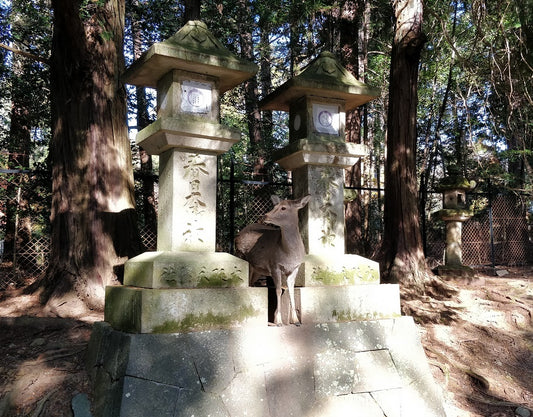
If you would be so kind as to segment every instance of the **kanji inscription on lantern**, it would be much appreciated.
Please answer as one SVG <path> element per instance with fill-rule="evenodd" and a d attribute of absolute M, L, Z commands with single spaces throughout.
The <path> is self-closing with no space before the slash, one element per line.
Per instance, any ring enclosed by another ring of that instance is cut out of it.
<path fill-rule="evenodd" d="M 317 132 L 321 133 L 337 135 L 339 134 L 340 119 L 339 116 L 339 110 L 338 106 L 334 105 L 319 104 L 315 103 L 313 105 L 313 120 L 314 126 Z"/>
<path fill-rule="evenodd" d="M 190 113 L 207 113 L 211 110 L 212 94 L 211 84 L 186 80 L 182 82 L 181 109 L 182 111 Z"/>

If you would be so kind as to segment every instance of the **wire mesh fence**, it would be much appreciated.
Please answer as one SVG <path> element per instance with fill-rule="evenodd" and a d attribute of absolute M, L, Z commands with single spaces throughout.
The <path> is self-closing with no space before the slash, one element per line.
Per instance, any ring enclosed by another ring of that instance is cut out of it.
<path fill-rule="evenodd" d="M 31 173 L 0 175 L 0 290 L 20 286 L 43 275 L 48 267 L 50 247 L 48 217 L 49 198 L 44 193 L 40 196 L 35 193 L 37 181 L 40 185 L 43 181 Z M 476 214 L 462 225 L 463 264 L 471 266 L 520 265 L 533 263 L 533 246 L 531 238 L 530 210 L 531 196 L 474 194 L 468 197 L 476 209 Z M 282 198 L 289 198 L 292 193 L 291 183 L 272 183 L 234 178 L 219 178 L 217 194 L 217 250 L 232 253 L 235 234 L 248 224 L 259 221 L 261 217 L 273 207 L 270 197 L 275 194 Z M 355 195 L 361 202 L 361 255 L 369 257 L 380 243 L 383 229 L 383 190 L 357 189 Z M 421 219 L 425 245 L 426 256 L 438 264 L 444 262 L 445 240 L 445 224 L 431 214 L 443 207 L 440 193 L 430 193 Z M 136 185 L 139 215 L 139 234 L 146 250 L 153 251 L 157 249 L 157 235 L 155 223 L 147 220 L 152 217 L 140 194 L 145 187 Z M 157 183 L 155 183 L 155 199 L 157 204 Z M 15 222 L 17 226 L 10 228 L 9 222 Z"/>
<path fill-rule="evenodd" d="M 218 187 L 217 210 L 217 250 L 232 253 L 234 252 L 233 244 L 236 233 L 250 223 L 260 222 L 262 216 L 273 208 L 273 204 L 270 197 L 275 194 L 284 199 L 290 197 L 292 193 L 292 186 L 288 183 L 271 183 L 267 182 L 230 179 L 226 181 L 219 181 Z"/>
<path fill-rule="evenodd" d="M 474 267 L 502 265 L 513 266 L 531 264 L 533 260 L 533 244 L 531 238 L 531 225 L 528 219 L 529 213 L 530 196 L 526 195 L 506 194 L 490 195 L 492 194 L 469 194 L 469 200 L 476 208 L 474 216 L 462 224 L 462 246 L 463 264 Z M 445 242 L 446 236 L 445 223 L 437 219 L 431 219 L 426 229 L 426 255 L 440 263 L 444 263 Z"/>

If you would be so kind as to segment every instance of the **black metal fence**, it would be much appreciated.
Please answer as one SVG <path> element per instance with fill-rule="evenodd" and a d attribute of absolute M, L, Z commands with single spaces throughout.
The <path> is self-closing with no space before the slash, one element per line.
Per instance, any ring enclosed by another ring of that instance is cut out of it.
<path fill-rule="evenodd" d="M 0 173 L 0 290 L 10 287 L 21 286 L 29 280 L 42 275 L 48 267 L 49 241 L 47 208 L 49 204 L 47 193 L 35 194 L 36 182 L 43 183 L 40 179 L 28 172 L 12 173 Z M 468 197 L 476 208 L 476 216 L 463 223 L 463 263 L 470 266 L 521 265 L 533 263 L 533 247 L 530 230 L 531 226 L 528 220 L 532 198 L 528 195 L 472 194 Z M 254 222 L 272 208 L 270 197 L 273 193 L 283 198 L 292 195 L 291 183 L 273 183 L 240 179 L 230 175 L 226 178 L 219 174 L 217 204 L 217 250 L 233 253 L 234 234 L 248 224 Z M 369 257 L 380 243 L 383 226 L 383 190 L 362 188 L 355 191 L 362 204 L 361 225 L 364 253 L 359 254 Z M 441 195 L 436 193 L 430 193 L 422 219 L 426 255 L 434 264 L 443 263 L 445 243 L 445 225 L 431 214 L 441 208 Z M 144 223 L 144 216 L 140 215 L 139 232 L 147 250 L 155 250 L 157 237 L 154 226 Z M 7 220 L 9 216 L 18 223 L 18 229 L 27 231 L 10 238 L 11 244 L 4 246 L 4 240 L 9 232 Z M 143 186 L 136 186 L 136 191 L 141 194 Z M 35 200 L 27 201 L 28 196 Z M 138 211 L 143 208 L 140 202 Z"/>

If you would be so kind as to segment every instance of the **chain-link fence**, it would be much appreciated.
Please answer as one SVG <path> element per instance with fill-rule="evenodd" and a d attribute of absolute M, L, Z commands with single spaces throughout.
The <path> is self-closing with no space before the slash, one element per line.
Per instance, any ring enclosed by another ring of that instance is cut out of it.
<path fill-rule="evenodd" d="M 529 264 L 533 262 L 533 244 L 531 240 L 531 226 L 528 220 L 531 199 L 530 195 L 500 194 L 496 195 L 473 193 L 468 196 L 469 201 L 476 209 L 473 217 L 462 224 L 462 244 L 463 264 L 474 267 L 485 266 L 505 265 L 509 266 Z M 445 239 L 445 223 L 433 217 L 426 228 L 426 255 L 440 263 L 444 263 Z"/>
<path fill-rule="evenodd" d="M 289 198 L 292 192 L 292 186 L 288 183 L 272 183 L 256 181 L 238 180 L 231 178 L 228 180 L 222 180 L 218 182 L 217 215 L 217 250 L 232 253 L 234 252 L 233 244 L 236 233 L 249 224 L 260 221 L 261 217 L 273 208 L 273 204 L 271 201 L 271 195 L 275 194 L 282 198 Z"/>
<path fill-rule="evenodd" d="M 47 270 L 49 254 L 48 195 L 37 190 L 44 190 L 42 176 L 27 172 L 5 173 L 0 172 L 0 290 L 23 285 L 32 279 L 41 276 Z M 507 195 L 471 194 L 468 199 L 476 208 L 476 216 L 463 223 L 463 264 L 473 266 L 520 265 L 533 263 L 533 246 L 530 236 L 529 210 L 532 198 L 528 196 Z M 217 209 L 217 250 L 233 253 L 233 242 L 236 233 L 249 223 L 255 222 L 272 208 L 271 195 L 276 194 L 283 198 L 291 197 L 292 191 L 291 183 L 273 183 L 238 179 L 234 177 L 224 178 L 220 176 L 218 184 Z M 383 190 L 371 189 L 356 189 L 347 193 L 361 201 L 361 255 L 370 256 L 380 243 L 383 226 Z M 442 208 L 442 198 L 440 193 L 429 193 L 425 210 L 421 218 L 427 257 L 437 263 L 443 263 L 445 246 L 445 224 L 431 214 Z M 154 185 L 155 193 L 148 198 L 142 195 L 147 185 L 140 183 L 147 178 L 136 178 L 136 189 L 139 217 L 139 230 L 144 247 L 150 251 L 156 250 L 157 235 L 152 213 L 147 202 L 152 198 L 157 204 L 157 181 Z M 10 223 L 16 224 L 17 228 L 9 227 Z"/>

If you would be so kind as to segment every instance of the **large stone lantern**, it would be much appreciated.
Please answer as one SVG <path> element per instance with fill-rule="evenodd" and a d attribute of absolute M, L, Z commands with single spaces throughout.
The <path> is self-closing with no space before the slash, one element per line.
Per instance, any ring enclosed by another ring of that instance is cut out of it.
<path fill-rule="evenodd" d="M 347 112 L 379 96 L 379 90 L 360 82 L 341 65 L 332 53 L 323 52 L 298 75 L 292 78 L 264 99 L 260 106 L 265 110 L 280 110 L 289 112 L 289 144 L 276 155 L 278 163 L 285 169 L 292 172 L 294 192 L 295 196 L 312 195 L 313 197 L 307 207 L 303 209 L 304 217 L 302 235 L 309 254 L 314 255 L 344 254 L 344 210 L 343 199 L 344 169 L 353 166 L 367 151 L 363 144 L 345 143 L 345 121 Z"/>
<path fill-rule="evenodd" d="M 157 91 L 157 119 L 137 134 L 137 143 L 150 154 L 159 155 L 159 194 L 157 251 L 144 253 L 125 262 L 124 286 L 106 288 L 105 318 L 115 329 L 135 333 L 166 333 L 207 329 L 247 324 L 267 325 L 267 300 L 262 292 L 248 286 L 248 263 L 229 254 L 215 251 L 216 233 L 216 196 L 217 156 L 240 140 L 240 131 L 220 124 L 220 95 L 254 75 L 257 70 L 256 65 L 236 57 L 211 34 L 203 22 L 190 20 L 174 36 L 153 45 L 124 73 L 125 82 L 140 86 L 155 87 Z"/>
<path fill-rule="evenodd" d="M 273 156 L 284 169 L 292 172 L 293 191 L 295 198 L 310 194 L 311 199 L 307 206 L 301 210 L 300 228 L 307 253 L 296 280 L 296 301 L 302 323 L 384 317 L 396 314 L 399 300 L 396 287 L 379 285 L 379 264 L 358 255 L 345 254 L 344 211 L 344 169 L 352 166 L 368 152 L 362 144 L 345 143 L 345 121 L 347 112 L 379 96 L 379 89 L 373 88 L 359 81 L 343 67 L 332 53 L 322 51 L 302 72 L 279 87 L 264 99 L 261 104 L 262 109 L 289 111 L 289 144 Z"/>
<path fill-rule="evenodd" d="M 442 192 L 443 200 L 443 209 L 438 211 L 436 215 L 446 223 L 446 236 L 445 265 L 438 268 L 439 275 L 473 275 L 472 269 L 462 264 L 462 223 L 472 217 L 473 213 L 467 206 L 466 196 L 466 192 L 472 190 L 476 185 L 475 181 L 470 181 L 463 177 L 455 166 L 448 167 L 448 175 L 442 179 L 438 187 L 438 191 Z"/>

